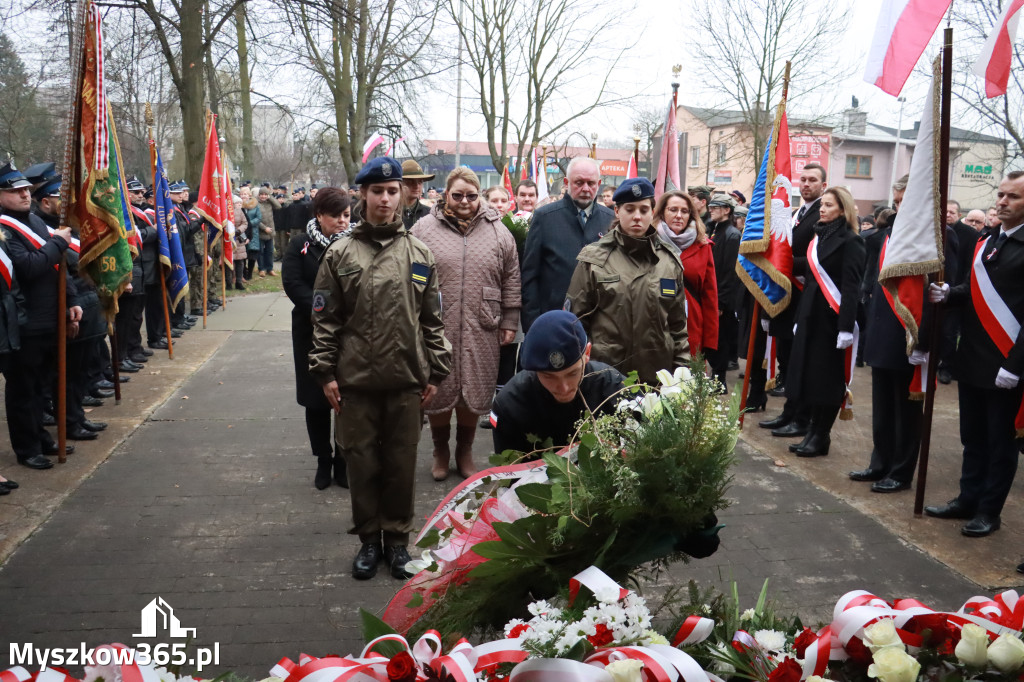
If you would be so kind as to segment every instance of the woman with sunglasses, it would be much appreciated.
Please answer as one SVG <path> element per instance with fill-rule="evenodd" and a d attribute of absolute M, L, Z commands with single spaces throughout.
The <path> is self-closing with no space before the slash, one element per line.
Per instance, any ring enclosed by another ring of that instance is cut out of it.
<path fill-rule="evenodd" d="M 467 477 L 476 472 L 472 457 L 472 446 L 479 416 L 489 412 L 498 370 L 500 346 L 511 343 L 517 330 L 521 303 L 519 263 L 514 239 L 494 209 L 481 200 L 480 182 L 474 171 L 460 166 L 448 175 L 444 197 L 413 226 L 412 233 L 427 245 L 435 256 L 442 300 L 445 335 L 453 346 L 453 365 L 451 373 L 440 385 L 437 393 L 426 407 L 434 445 L 432 475 L 436 481 L 445 480 L 449 474 L 451 419 L 453 409 L 456 414 L 456 465 L 460 475 Z"/>

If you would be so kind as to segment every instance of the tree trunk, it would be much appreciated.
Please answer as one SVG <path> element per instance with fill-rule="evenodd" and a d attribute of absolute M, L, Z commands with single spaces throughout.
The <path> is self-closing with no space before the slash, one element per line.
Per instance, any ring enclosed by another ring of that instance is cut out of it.
<path fill-rule="evenodd" d="M 209 0 L 205 0 L 203 16 L 203 31 L 205 39 L 204 42 L 208 46 L 205 52 L 206 78 L 209 97 L 209 105 L 211 110 L 215 115 L 219 115 L 219 91 L 217 84 L 216 72 L 213 62 L 213 57 Z"/>
<path fill-rule="evenodd" d="M 204 92 L 203 63 L 191 60 L 202 54 L 203 36 L 203 0 L 181 0 L 180 25 L 181 49 L 181 78 L 183 87 L 178 89 L 182 116 L 186 163 L 186 177 L 195 187 L 201 175 L 205 151 Z"/>
<path fill-rule="evenodd" d="M 243 178 L 252 178 L 254 175 L 252 115 L 249 68 L 246 29 L 246 13 L 244 4 L 239 4 L 236 10 L 237 51 L 239 63 L 242 127 L 241 154 L 241 171 Z"/>

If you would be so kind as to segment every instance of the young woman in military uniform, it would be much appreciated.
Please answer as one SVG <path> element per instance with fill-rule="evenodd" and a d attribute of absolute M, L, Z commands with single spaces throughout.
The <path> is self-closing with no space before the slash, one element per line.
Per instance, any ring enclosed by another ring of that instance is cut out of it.
<path fill-rule="evenodd" d="M 615 219 L 608 234 L 582 249 L 568 290 L 566 308 L 577 315 L 592 343 L 592 359 L 611 365 L 624 374 L 635 370 L 642 382 L 656 384 L 656 371 L 663 369 L 672 370 L 689 362 L 683 268 L 678 249 L 660 238 L 652 224 L 654 204 L 654 186 L 644 177 L 625 181 L 613 195 Z"/>
<path fill-rule="evenodd" d="M 389 156 L 371 160 L 354 179 L 360 187 L 360 221 L 327 249 L 317 275 L 312 299 L 313 347 L 309 355 L 310 370 L 337 416 L 336 436 L 346 456 L 348 479 L 352 489 L 353 527 L 349 532 L 359 536 L 362 546 L 353 564 L 353 578 L 367 580 L 376 574 L 378 564 L 384 558 L 394 578 L 407 579 L 408 537 L 414 526 L 414 476 L 417 445 L 421 428 L 421 407 L 428 403 L 451 368 L 451 346 L 445 338 L 434 258 L 429 249 L 404 227 L 401 214 L 401 166 Z"/>

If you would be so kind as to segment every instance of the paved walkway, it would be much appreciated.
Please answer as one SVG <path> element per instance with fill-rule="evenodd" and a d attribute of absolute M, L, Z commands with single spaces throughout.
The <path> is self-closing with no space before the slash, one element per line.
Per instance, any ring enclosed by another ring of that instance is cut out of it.
<path fill-rule="evenodd" d="M 182 373 L 173 375 L 170 396 L 151 412 L 141 409 L 124 416 L 126 432 L 142 421 L 103 463 L 77 469 L 78 455 L 51 473 L 4 470 L 22 481 L 24 488 L 0 500 L 0 529 L 24 525 L 30 533 L 38 517 L 18 517 L 18 507 L 64 486 L 70 492 L 49 519 L 10 555 L 0 571 L 0 642 L 56 647 L 139 642 L 140 610 L 158 595 L 171 605 L 183 626 L 196 628 L 196 646 L 220 645 L 220 665 L 201 673 L 204 678 L 230 669 L 260 679 L 281 656 L 356 652 L 361 647 L 358 608 L 380 612 L 400 584 L 384 574 L 365 584 L 350 579 L 350 563 L 358 541 L 345 533 L 349 519 L 349 492 L 337 487 L 317 492 L 311 483 L 316 461 L 309 455 L 301 409 L 294 403 L 287 302 L 279 295 L 232 298 L 228 310 L 211 316 L 208 331 L 186 334 L 184 341 L 218 349 L 200 369 L 186 378 L 186 342 L 178 347 Z M 761 443 L 767 454 L 740 443 L 730 508 L 723 513 L 722 549 L 711 558 L 675 567 L 663 582 L 693 580 L 725 590 L 734 579 L 749 606 L 765 579 L 780 608 L 797 610 L 808 624 L 826 620 L 838 595 L 862 587 L 885 597 L 915 597 L 937 608 L 953 608 L 982 589 L 963 575 L 973 569 L 952 559 L 950 569 L 893 532 L 901 528 L 890 509 L 856 486 L 837 497 L 807 479 L 821 479 L 837 489 L 849 463 L 839 453 L 857 442 L 844 423 L 831 457 L 804 463 L 780 455 L 783 443 Z M 425 429 L 420 448 L 416 513 L 425 515 L 456 482 L 434 483 L 429 474 L 430 437 Z M 969 545 L 988 553 L 983 561 L 1012 565 L 1017 560 L 996 551 L 1024 521 L 1016 516 L 994 537 Z M 480 462 L 489 448 L 488 432 L 481 431 L 475 450 Z M 169 361 L 149 363 L 167 381 Z M 0 670 L 8 663 L 8 647 L 0 647 Z M 944 420 L 943 447 L 952 449 Z M 146 379 L 128 385 L 140 390 Z M 214 326 L 245 331 L 213 331 Z"/>

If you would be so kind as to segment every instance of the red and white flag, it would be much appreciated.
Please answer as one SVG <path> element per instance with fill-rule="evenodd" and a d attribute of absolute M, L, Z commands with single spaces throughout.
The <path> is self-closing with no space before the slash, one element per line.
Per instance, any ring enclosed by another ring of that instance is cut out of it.
<path fill-rule="evenodd" d="M 928 275 L 939 271 L 943 261 L 942 245 L 944 225 L 944 208 L 938 205 L 939 170 L 940 166 L 935 141 L 941 87 L 940 57 L 935 61 L 931 88 L 922 115 L 915 148 L 911 163 L 907 188 L 881 261 L 878 282 L 887 292 L 887 297 L 906 331 L 908 356 L 917 342 L 922 315 L 925 290 L 928 285 Z"/>
<path fill-rule="evenodd" d="M 985 79 L 986 97 L 990 98 L 1006 94 L 1013 55 L 1013 46 L 1021 10 L 1024 5 L 1024 0 L 1009 0 L 986 41 L 973 68 L 973 72 Z"/>
<path fill-rule="evenodd" d="M 373 150 L 378 146 L 383 143 L 385 138 L 380 133 L 376 133 L 370 137 L 364 145 L 363 150 L 362 162 L 365 164 Z"/>
<path fill-rule="evenodd" d="M 950 7 L 952 0 L 884 0 L 882 5 L 868 57 L 864 79 L 891 95 L 898 96 L 911 72 L 934 34 L 943 16 Z"/>
<path fill-rule="evenodd" d="M 663 130 L 662 143 L 655 186 L 655 197 L 660 197 L 664 192 L 679 189 L 681 183 L 680 178 L 678 154 L 678 131 L 676 126 L 677 96 L 674 92 L 671 100 Z"/>
<path fill-rule="evenodd" d="M 638 177 L 638 170 L 635 155 L 631 154 L 628 161 L 625 178 L 629 179 Z"/>

